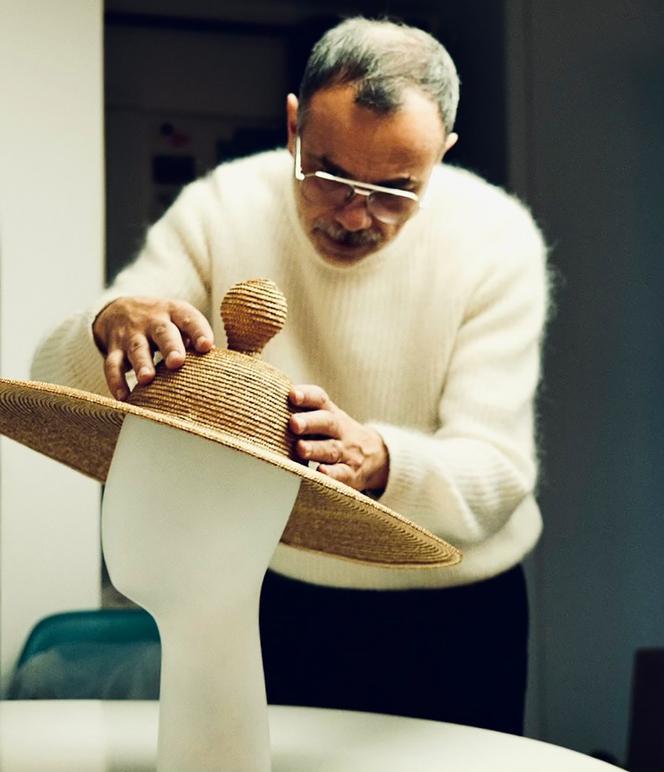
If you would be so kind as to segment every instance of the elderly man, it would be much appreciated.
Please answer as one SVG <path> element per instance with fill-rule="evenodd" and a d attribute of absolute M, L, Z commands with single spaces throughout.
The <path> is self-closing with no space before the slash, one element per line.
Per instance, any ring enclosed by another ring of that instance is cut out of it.
<path fill-rule="evenodd" d="M 537 474 L 533 405 L 539 377 L 540 346 L 546 311 L 545 243 L 527 211 L 517 200 L 469 172 L 440 163 L 458 139 L 453 131 L 459 88 L 455 66 L 442 45 L 422 31 L 394 23 L 356 18 L 341 23 L 318 41 L 307 64 L 299 95 L 286 97 L 288 147 L 222 165 L 187 188 L 150 232 L 138 257 L 91 308 L 64 321 L 41 345 L 34 362 L 33 376 L 126 399 L 128 369 L 144 384 L 154 377 L 153 353 L 159 351 L 169 368 L 181 367 L 187 347 L 202 353 L 225 341 L 216 310 L 225 291 L 238 280 L 267 275 L 283 289 L 290 307 L 287 327 L 266 349 L 265 358 L 293 377 L 292 403 L 309 409 L 291 419 L 298 454 L 328 475 L 366 492 L 465 550 L 459 567 L 418 571 L 369 567 L 278 547 L 262 591 L 261 629 L 269 701 L 395 713 L 522 732 L 525 689 L 528 611 L 521 560 L 536 543 L 542 523 L 533 495 Z"/>

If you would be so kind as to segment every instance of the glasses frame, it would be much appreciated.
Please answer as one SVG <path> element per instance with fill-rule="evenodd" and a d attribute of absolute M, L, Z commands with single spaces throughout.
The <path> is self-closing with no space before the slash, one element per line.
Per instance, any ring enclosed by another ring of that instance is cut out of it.
<path fill-rule="evenodd" d="M 387 224 L 393 224 L 412 215 L 407 215 L 392 221 L 385 221 L 370 208 L 371 196 L 375 193 L 382 193 L 408 199 L 416 203 L 419 210 L 424 207 L 424 200 L 416 193 L 397 188 L 392 188 L 342 177 L 323 171 L 316 171 L 305 174 L 302 170 L 301 157 L 301 141 L 298 133 L 295 140 L 295 154 L 294 173 L 295 179 L 301 182 L 308 178 L 316 178 L 328 181 L 337 182 L 348 186 L 352 192 L 345 202 L 335 207 L 340 209 L 346 206 L 358 195 L 365 196 L 367 200 L 367 206 L 370 214 L 378 220 Z"/>

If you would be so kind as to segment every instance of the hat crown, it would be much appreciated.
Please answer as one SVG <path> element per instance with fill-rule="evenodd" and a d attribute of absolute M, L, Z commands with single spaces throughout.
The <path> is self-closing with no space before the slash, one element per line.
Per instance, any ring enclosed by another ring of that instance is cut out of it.
<path fill-rule="evenodd" d="M 277 285 L 269 279 L 260 278 L 245 281 L 231 287 L 223 298 L 220 310 L 226 333 L 229 350 L 251 355 L 258 355 L 273 336 L 282 329 L 286 319 L 287 311 L 286 299 Z"/>
<path fill-rule="evenodd" d="M 294 437 L 287 427 L 292 410 L 288 395 L 292 383 L 285 374 L 259 357 L 261 349 L 284 324 L 287 307 L 285 297 L 275 283 L 267 279 L 252 279 L 235 285 L 228 290 L 221 305 L 221 314 L 224 321 L 229 345 L 228 349 L 214 348 L 204 355 L 188 351 L 182 368 L 170 370 L 162 360 L 157 366 L 156 378 L 149 384 L 136 386 L 129 396 L 129 404 L 194 424 L 201 430 L 224 433 L 255 445 L 262 446 L 282 456 L 294 457 Z"/>

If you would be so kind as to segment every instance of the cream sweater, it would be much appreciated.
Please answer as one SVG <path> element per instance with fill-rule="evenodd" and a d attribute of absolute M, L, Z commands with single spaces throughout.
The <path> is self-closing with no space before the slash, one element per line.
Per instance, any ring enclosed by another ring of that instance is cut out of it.
<path fill-rule="evenodd" d="M 92 339 L 91 324 L 98 311 L 114 297 L 136 295 L 187 299 L 211 318 L 217 345 L 226 345 L 217 309 L 226 290 L 240 280 L 262 276 L 273 278 L 287 296 L 289 314 L 285 329 L 265 347 L 264 358 L 286 372 L 295 383 L 319 383 L 339 406 L 359 421 L 372 424 L 382 435 L 391 456 L 389 480 L 381 502 L 464 549 L 462 564 L 447 569 L 399 570 L 368 567 L 279 545 L 271 567 L 286 575 L 315 583 L 348 587 L 383 588 L 447 586 L 480 580 L 512 567 L 536 544 L 542 524 L 533 495 L 537 473 L 533 404 L 539 376 L 540 345 L 546 310 L 545 246 L 527 210 L 512 197 L 467 171 L 442 165 L 434 171 L 425 208 L 412 218 L 393 242 L 353 266 L 330 266 L 315 252 L 297 220 L 292 182 L 292 159 L 283 149 L 224 164 L 206 177 L 188 186 L 163 218 L 150 229 L 143 251 L 94 305 L 67 319 L 39 345 L 32 377 L 106 394 L 101 356 Z"/>

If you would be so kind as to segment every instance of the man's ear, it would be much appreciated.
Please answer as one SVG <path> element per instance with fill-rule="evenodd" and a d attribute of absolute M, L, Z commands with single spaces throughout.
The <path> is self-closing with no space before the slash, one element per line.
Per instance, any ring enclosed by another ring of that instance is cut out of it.
<path fill-rule="evenodd" d="M 295 142 L 297 134 L 298 104 L 298 100 L 295 94 L 289 93 L 286 100 L 287 132 L 287 146 L 292 156 L 295 152 Z"/>
<path fill-rule="evenodd" d="M 457 133 L 451 131 L 447 136 L 445 140 L 443 152 L 443 156 L 456 144 L 459 138 Z"/>

